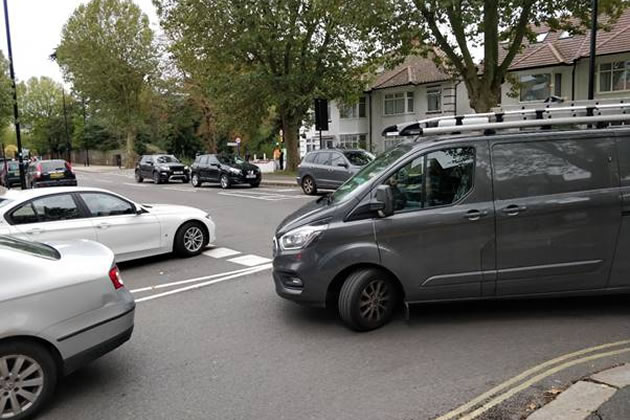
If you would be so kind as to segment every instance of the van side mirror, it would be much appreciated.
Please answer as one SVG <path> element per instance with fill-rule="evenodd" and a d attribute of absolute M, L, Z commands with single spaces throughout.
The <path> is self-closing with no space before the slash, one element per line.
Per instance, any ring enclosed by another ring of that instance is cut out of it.
<path fill-rule="evenodd" d="M 376 190 L 376 203 L 382 206 L 378 211 L 380 217 L 386 217 L 391 216 L 394 212 L 394 200 L 392 191 L 391 186 L 387 185 L 379 185 Z"/>

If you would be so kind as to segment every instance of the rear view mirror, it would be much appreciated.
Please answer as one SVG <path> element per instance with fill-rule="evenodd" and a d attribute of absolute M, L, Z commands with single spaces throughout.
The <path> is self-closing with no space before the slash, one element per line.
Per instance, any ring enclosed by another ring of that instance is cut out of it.
<path fill-rule="evenodd" d="M 376 202 L 383 206 L 378 211 L 380 217 L 386 217 L 391 216 L 394 212 L 394 202 L 392 188 L 388 185 L 379 185 L 376 190 Z"/>

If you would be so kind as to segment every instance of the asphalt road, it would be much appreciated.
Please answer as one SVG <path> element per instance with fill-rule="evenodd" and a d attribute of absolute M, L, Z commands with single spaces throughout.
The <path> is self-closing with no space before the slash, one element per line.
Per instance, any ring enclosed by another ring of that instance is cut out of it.
<path fill-rule="evenodd" d="M 630 338 L 630 297 L 501 302 L 459 303 L 413 307 L 409 322 L 400 317 L 381 330 L 360 334 L 349 331 L 329 312 L 301 307 L 276 297 L 267 260 L 271 258 L 271 238 L 276 225 L 288 214 L 310 200 L 295 188 L 233 189 L 227 192 L 211 185 L 195 191 L 189 185 L 136 185 L 133 179 L 117 174 L 80 174 L 80 185 L 107 188 L 140 202 L 186 204 L 208 210 L 217 224 L 217 242 L 208 254 L 185 260 L 166 256 L 125 264 L 121 268 L 126 284 L 139 300 L 133 339 L 114 352 L 62 380 L 53 404 L 41 416 L 47 419 L 363 419 L 434 419 L 527 369 L 564 354 L 592 346 Z M 546 389 L 565 386 L 583 375 L 630 359 L 628 352 L 575 365 L 547 377 L 483 414 L 487 418 L 519 418 L 528 403 L 541 401 Z M 220 280 L 188 291 L 183 288 Z"/>

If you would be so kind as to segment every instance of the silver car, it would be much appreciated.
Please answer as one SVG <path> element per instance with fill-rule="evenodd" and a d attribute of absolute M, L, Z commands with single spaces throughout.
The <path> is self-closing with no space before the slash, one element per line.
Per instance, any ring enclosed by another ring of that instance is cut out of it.
<path fill-rule="evenodd" d="M 58 377 L 67 374 L 129 340 L 134 326 L 135 304 L 133 297 L 124 286 L 114 262 L 114 254 L 103 245 L 86 240 L 45 244 L 31 242 L 0 235 L 0 264 L 2 268 L 0 294 L 0 418 L 15 420 L 31 417 L 52 397 Z"/>

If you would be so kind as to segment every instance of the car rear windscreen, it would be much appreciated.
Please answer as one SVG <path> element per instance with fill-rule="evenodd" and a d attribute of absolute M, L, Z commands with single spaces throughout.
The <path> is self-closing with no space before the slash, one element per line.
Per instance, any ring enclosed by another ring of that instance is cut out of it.
<path fill-rule="evenodd" d="M 19 170 L 19 166 L 18 162 L 8 162 L 7 167 L 8 167 L 8 171 L 15 171 Z"/>
<path fill-rule="evenodd" d="M 66 168 L 66 162 L 62 160 L 54 160 L 50 161 L 44 161 L 40 162 L 42 172 L 49 172 L 54 171 L 65 170 Z"/>
<path fill-rule="evenodd" d="M 0 235 L 0 249 L 6 249 L 19 252 L 33 255 L 39 257 L 57 260 L 61 258 L 60 253 L 54 248 L 44 244 L 26 241 Z"/>

